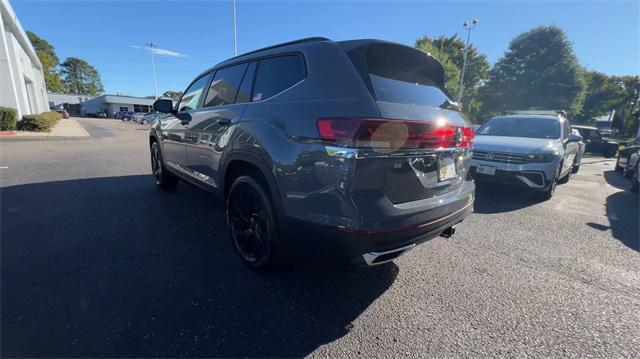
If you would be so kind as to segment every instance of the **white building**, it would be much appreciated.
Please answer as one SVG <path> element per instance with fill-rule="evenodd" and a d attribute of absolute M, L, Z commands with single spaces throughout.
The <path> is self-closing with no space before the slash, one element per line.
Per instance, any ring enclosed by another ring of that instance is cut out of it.
<path fill-rule="evenodd" d="M 72 116 L 85 116 L 88 112 L 84 109 L 83 103 L 91 100 L 95 98 L 96 96 L 74 94 L 58 93 L 48 93 L 48 108 L 55 110 L 65 110 Z"/>
<path fill-rule="evenodd" d="M 0 106 L 17 108 L 19 117 L 26 114 L 33 114 L 48 111 L 47 94 L 42 66 L 33 47 L 9 3 L 8 0 L 0 0 Z"/>
<path fill-rule="evenodd" d="M 126 111 L 147 113 L 152 111 L 155 99 L 150 99 L 130 96 L 110 95 L 106 94 L 106 95 L 97 96 L 81 104 L 84 114 L 94 114 L 100 112 L 104 112 L 108 117 L 112 117 L 117 112 Z"/>

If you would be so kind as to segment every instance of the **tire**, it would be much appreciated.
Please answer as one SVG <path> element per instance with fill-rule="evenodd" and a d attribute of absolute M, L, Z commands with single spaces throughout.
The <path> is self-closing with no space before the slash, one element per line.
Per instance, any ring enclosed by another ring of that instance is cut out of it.
<path fill-rule="evenodd" d="M 158 142 L 153 142 L 151 146 L 151 159 L 152 173 L 155 179 L 157 187 L 163 190 L 174 190 L 179 182 L 179 178 L 172 173 L 166 170 L 163 159 L 160 147 Z"/>
<path fill-rule="evenodd" d="M 623 168 L 619 165 L 620 159 L 619 155 L 615 165 L 615 171 L 621 173 L 623 173 Z"/>
<path fill-rule="evenodd" d="M 578 173 L 580 169 L 580 165 L 574 166 L 576 165 L 574 165 L 571 172 L 574 174 Z"/>
<path fill-rule="evenodd" d="M 266 186 L 250 175 L 244 175 L 235 179 L 229 190 L 226 201 L 226 217 L 232 244 L 239 256 L 246 265 L 255 270 L 261 270 L 270 269 L 284 263 L 284 259 L 280 233 L 278 229 L 275 210 L 270 196 Z"/>
<path fill-rule="evenodd" d="M 558 180 L 559 185 L 560 184 L 563 184 L 568 183 L 570 179 L 573 172 L 573 168 L 572 170 L 568 171 L 566 175 Z"/>
<path fill-rule="evenodd" d="M 558 178 L 560 174 L 562 166 L 562 164 L 560 164 L 556 174 L 553 179 L 552 182 L 547 189 L 544 190 L 541 194 L 541 198 L 546 201 L 551 199 L 555 193 L 556 188 L 558 183 Z"/>

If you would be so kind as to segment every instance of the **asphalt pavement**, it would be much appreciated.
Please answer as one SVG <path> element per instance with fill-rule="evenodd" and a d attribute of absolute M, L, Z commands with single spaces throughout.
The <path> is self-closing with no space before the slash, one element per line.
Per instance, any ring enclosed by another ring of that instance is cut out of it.
<path fill-rule="evenodd" d="M 0 139 L 1 275 L 1 357 L 73 356 L 110 357 L 195 357 L 301 357 L 500 356 L 640 357 L 640 266 L 638 197 L 625 189 L 631 184 L 614 171 L 614 160 L 586 157 L 580 172 L 558 188 L 553 200 L 542 202 L 523 191 L 481 185 L 473 214 L 459 226 L 456 235 L 450 239 L 438 238 L 424 244 L 388 265 L 351 271 L 311 259 L 290 269 L 260 275 L 246 268 L 236 256 L 228 238 L 223 207 L 218 199 L 184 183 L 174 192 L 158 192 L 150 173 L 147 126 L 102 119 L 78 120 L 91 137 L 67 139 Z"/>

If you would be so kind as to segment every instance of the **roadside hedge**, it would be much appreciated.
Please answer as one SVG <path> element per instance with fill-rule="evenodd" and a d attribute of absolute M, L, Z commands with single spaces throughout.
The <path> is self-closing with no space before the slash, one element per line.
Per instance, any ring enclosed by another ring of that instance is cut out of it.
<path fill-rule="evenodd" d="M 18 129 L 24 131 L 45 132 L 49 132 L 57 122 L 61 119 L 61 115 L 55 111 L 51 111 L 35 115 L 27 115 L 23 116 L 22 120 L 18 122 Z"/>
<path fill-rule="evenodd" d="M 0 131 L 16 130 L 17 114 L 17 110 L 13 108 L 4 107 L 0 107 Z"/>

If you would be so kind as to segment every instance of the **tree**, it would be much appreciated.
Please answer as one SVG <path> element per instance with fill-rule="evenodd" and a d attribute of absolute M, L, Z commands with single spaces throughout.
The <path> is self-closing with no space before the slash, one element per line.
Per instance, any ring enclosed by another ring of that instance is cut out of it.
<path fill-rule="evenodd" d="M 27 31 L 27 35 L 43 67 L 45 82 L 48 91 L 53 92 L 59 92 L 63 91 L 64 87 L 63 83 L 57 70 L 59 63 L 59 59 L 56 54 L 53 46 L 47 41 L 41 38 L 32 32 Z"/>
<path fill-rule="evenodd" d="M 480 98 L 483 103 L 483 113 L 488 114 L 510 110 L 565 110 L 573 114 L 579 113 L 583 105 L 585 84 L 581 69 L 572 47 L 563 30 L 555 26 L 535 28 L 519 35 L 511 41 L 508 49 L 503 57 L 494 65 L 489 74 L 488 82 L 482 89 Z"/>
<path fill-rule="evenodd" d="M 463 39 L 459 38 L 457 34 L 447 37 L 443 35 L 436 38 L 431 38 L 428 36 L 424 36 L 416 40 L 415 47 L 430 54 L 441 62 L 445 69 L 446 86 L 452 96 L 457 96 L 459 89 L 459 84 L 464 58 L 464 50 L 466 45 Z M 470 45 L 467 60 L 467 65 L 465 73 L 464 89 L 462 101 L 463 111 L 473 118 L 477 118 L 479 114 L 480 106 L 478 99 L 478 91 L 483 82 L 487 78 L 490 66 L 485 55 L 480 53 L 473 45 Z"/>
<path fill-rule="evenodd" d="M 165 97 L 170 98 L 175 100 L 179 100 L 182 96 L 183 93 L 180 91 L 167 90 L 169 91 L 165 91 L 162 96 Z"/>
<path fill-rule="evenodd" d="M 593 71 L 589 72 L 584 71 L 584 75 L 586 86 L 586 94 L 583 106 L 581 111 L 575 118 L 580 122 L 590 124 L 594 118 L 605 115 L 619 105 L 622 96 L 624 96 L 622 88 L 610 77 L 602 73 Z"/>
<path fill-rule="evenodd" d="M 97 95 L 103 93 L 104 89 L 98 71 L 85 61 L 77 58 L 69 57 L 61 65 L 62 70 L 61 71 L 66 92 L 87 95 Z"/>

